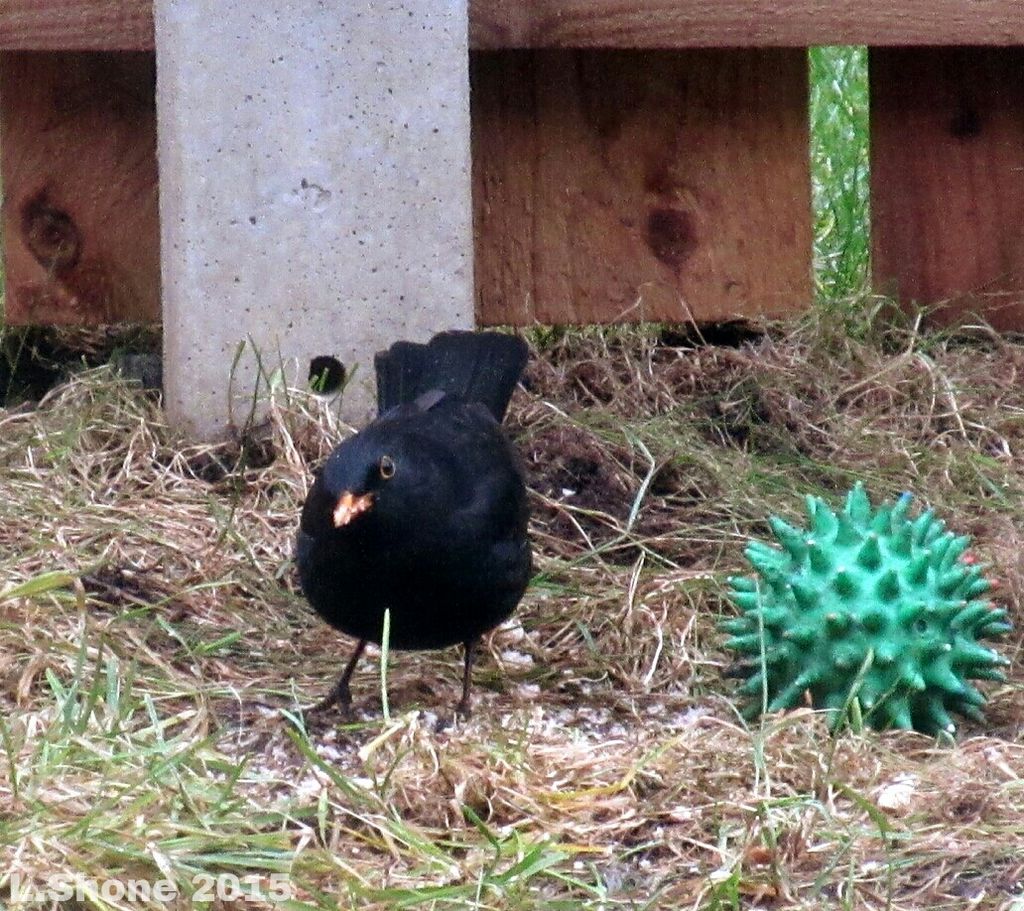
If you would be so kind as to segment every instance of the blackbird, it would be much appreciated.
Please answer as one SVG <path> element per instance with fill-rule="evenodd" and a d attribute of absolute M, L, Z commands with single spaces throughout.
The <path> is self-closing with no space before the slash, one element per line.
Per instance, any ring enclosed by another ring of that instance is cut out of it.
<path fill-rule="evenodd" d="M 317 613 L 332 626 L 359 640 L 339 680 L 317 709 L 337 703 L 347 712 L 351 704 L 349 681 L 367 642 L 381 643 L 385 608 L 390 610 L 389 647 L 397 649 L 437 649 L 462 642 L 465 650 L 462 695 L 456 712 L 469 715 L 472 664 L 479 637 L 511 615 L 526 589 L 532 568 L 526 490 L 518 458 L 500 425 L 529 353 L 522 339 L 500 333 L 451 331 L 436 335 L 427 345 L 401 341 L 374 357 L 378 391 L 378 418 L 335 449 L 317 475 L 303 507 L 295 554 L 302 590 Z"/>

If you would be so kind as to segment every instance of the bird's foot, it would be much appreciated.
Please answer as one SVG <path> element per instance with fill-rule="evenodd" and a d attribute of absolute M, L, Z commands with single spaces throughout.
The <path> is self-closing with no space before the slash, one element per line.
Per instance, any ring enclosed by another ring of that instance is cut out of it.
<path fill-rule="evenodd" d="M 348 687 L 335 687 L 321 700 L 306 710 L 306 715 L 320 715 L 337 708 L 344 719 L 349 720 L 353 718 L 352 698 Z"/>
<path fill-rule="evenodd" d="M 454 715 L 440 714 L 436 721 L 434 728 L 436 733 L 443 733 L 449 729 L 458 722 L 465 722 L 472 716 L 471 708 L 468 702 L 461 701 L 456 705 Z"/>
<path fill-rule="evenodd" d="M 359 641 L 348 662 L 341 676 L 326 696 L 322 700 L 307 711 L 308 714 L 319 714 L 337 706 L 345 720 L 353 720 L 352 700 L 349 682 L 357 663 L 365 648 L 367 640 L 363 639 Z"/>

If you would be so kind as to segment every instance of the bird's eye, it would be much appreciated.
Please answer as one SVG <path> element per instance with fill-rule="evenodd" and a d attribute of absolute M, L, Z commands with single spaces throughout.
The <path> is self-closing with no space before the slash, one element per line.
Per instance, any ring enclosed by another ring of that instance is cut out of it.
<path fill-rule="evenodd" d="M 388 455 L 383 455 L 380 460 L 379 465 L 379 473 L 382 479 L 387 480 L 394 476 L 396 469 L 393 459 Z"/>

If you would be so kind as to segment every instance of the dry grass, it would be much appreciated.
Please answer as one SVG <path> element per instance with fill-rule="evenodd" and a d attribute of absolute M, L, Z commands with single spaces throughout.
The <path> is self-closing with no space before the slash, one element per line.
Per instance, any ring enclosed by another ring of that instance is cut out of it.
<path fill-rule="evenodd" d="M 289 874 L 295 908 L 1009 908 L 1024 907 L 1024 760 L 1019 632 L 1000 646 L 1013 661 L 1010 684 L 990 689 L 989 726 L 966 725 L 955 747 L 908 733 L 828 735 L 819 717 L 801 710 L 747 728 L 735 713 L 717 631 L 726 576 L 742 568 L 742 543 L 764 533 L 768 511 L 796 515 L 805 492 L 835 499 L 860 477 L 877 498 L 910 489 L 975 541 L 1001 583 L 998 595 L 1014 615 L 1024 580 L 1020 559 L 1024 436 L 1024 346 L 981 332 L 957 339 L 851 321 L 851 312 L 819 315 L 737 347 L 674 345 L 654 328 L 535 334 L 536 356 L 510 417 L 534 490 L 538 575 L 515 622 L 495 633 L 477 672 L 476 717 L 469 723 L 437 730 L 457 696 L 457 652 L 394 655 L 389 672 L 391 722 L 382 721 L 376 662 L 365 662 L 353 685 L 363 718 L 350 726 L 307 722 L 301 711 L 334 680 L 350 644 L 313 618 L 296 592 L 288 554 L 311 468 L 339 434 L 329 407 L 302 395 L 279 397 L 258 442 L 217 448 L 181 446 L 151 401 L 98 370 L 55 390 L 39 407 L 0 412 L 0 794 L 0 897 L 5 875 L 173 878 L 186 896 L 197 874 Z"/>

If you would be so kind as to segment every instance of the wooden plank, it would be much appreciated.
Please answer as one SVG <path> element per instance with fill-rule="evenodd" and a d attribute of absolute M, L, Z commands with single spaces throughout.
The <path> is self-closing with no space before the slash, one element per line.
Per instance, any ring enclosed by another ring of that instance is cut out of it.
<path fill-rule="evenodd" d="M 1019 0 L 873 0 L 671 0 L 470 0 L 471 46 L 479 49 L 559 47 L 636 47 L 653 48 L 770 46 L 795 47 L 822 44 L 906 45 L 977 44 L 1024 44 L 1024 13 Z"/>
<path fill-rule="evenodd" d="M 1024 48 L 873 50 L 870 57 L 872 159 L 873 265 L 876 290 L 928 305 L 951 299 L 936 316 L 944 322 L 969 318 L 972 311 L 981 311 L 996 328 L 1024 330 Z"/>
<path fill-rule="evenodd" d="M 1024 43 L 1024 19 L 1020 0 L 901 0 L 896 4 L 880 0 L 733 0 L 470 0 L 470 44 L 477 49 L 560 47 L 640 47 L 651 48 L 776 46 L 799 47 L 815 44 L 926 45 L 1008 45 Z M 152 49 L 152 0 L 5 0 L 0 6 L 0 49 Z"/>
<path fill-rule="evenodd" d="M 12 52 L 0 54 L 0 178 L 4 191 L 2 215 L 6 257 L 6 321 L 15 324 L 140 322 L 159 319 L 159 248 L 153 55 L 144 53 L 97 54 Z"/>
<path fill-rule="evenodd" d="M 151 50 L 153 46 L 152 0 L 3 0 L 0 4 L 0 50 Z"/>
<path fill-rule="evenodd" d="M 808 146 L 806 52 L 773 50 L 654 52 L 604 51 L 511 51 L 471 55 L 476 251 L 477 318 L 481 324 L 588 323 L 652 320 L 703 321 L 761 314 L 779 315 L 803 308 L 811 299 L 811 215 Z"/>

